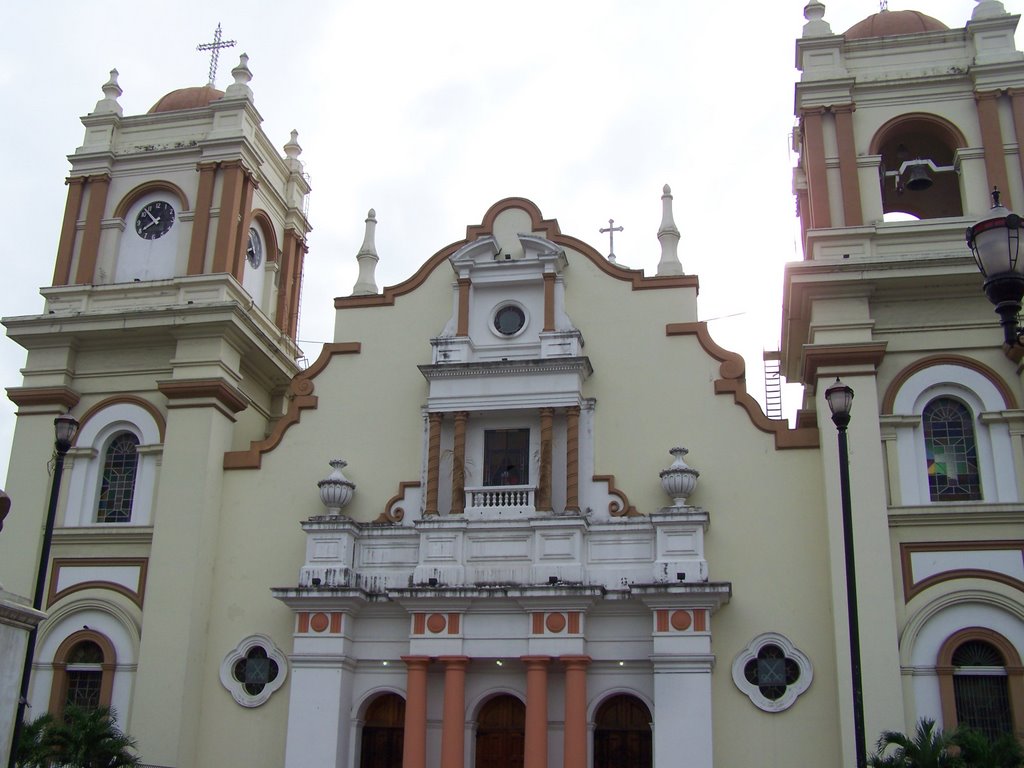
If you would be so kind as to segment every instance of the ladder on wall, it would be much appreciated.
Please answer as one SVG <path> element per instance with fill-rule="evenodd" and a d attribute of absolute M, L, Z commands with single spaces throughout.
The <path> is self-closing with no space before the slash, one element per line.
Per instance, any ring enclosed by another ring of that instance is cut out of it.
<path fill-rule="evenodd" d="M 765 392 L 765 412 L 769 419 L 778 420 L 783 419 L 782 406 L 782 395 L 780 369 L 780 361 L 781 355 L 779 351 L 767 351 L 763 352 Z"/>

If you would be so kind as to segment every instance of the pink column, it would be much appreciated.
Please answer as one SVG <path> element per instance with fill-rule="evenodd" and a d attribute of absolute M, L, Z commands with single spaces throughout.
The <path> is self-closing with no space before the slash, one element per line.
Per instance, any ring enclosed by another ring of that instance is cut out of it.
<path fill-rule="evenodd" d="M 586 669 L 591 660 L 588 655 L 560 656 L 560 659 L 565 666 L 565 709 L 564 732 L 564 751 L 563 768 L 587 768 L 587 714 Z"/>
<path fill-rule="evenodd" d="M 438 658 L 445 666 L 443 715 L 441 749 L 441 767 L 446 768 L 463 768 L 465 749 L 464 739 L 465 735 L 465 673 L 469 658 L 464 656 L 442 656 Z"/>
<path fill-rule="evenodd" d="M 549 656 L 525 656 L 520 659 L 526 665 L 527 677 L 527 693 L 524 752 L 524 768 L 547 768 L 547 741 L 548 725 L 547 702 L 547 673 L 550 660 Z"/>
<path fill-rule="evenodd" d="M 407 668 L 406 704 L 404 730 L 403 759 L 403 768 L 426 768 L 427 683 L 427 668 L 431 658 L 424 656 L 402 656 Z"/>

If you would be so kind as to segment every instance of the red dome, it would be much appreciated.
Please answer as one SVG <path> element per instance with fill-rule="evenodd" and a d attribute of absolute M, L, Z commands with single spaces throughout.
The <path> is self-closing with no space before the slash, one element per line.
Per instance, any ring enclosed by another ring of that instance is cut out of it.
<path fill-rule="evenodd" d="M 149 111 L 149 114 L 204 107 L 224 96 L 224 92 L 209 85 L 180 89 L 170 92 L 157 101 Z"/>
<path fill-rule="evenodd" d="M 859 39 L 910 34 L 925 32 L 948 30 L 947 26 L 940 21 L 934 18 L 914 10 L 892 11 L 885 10 L 868 17 L 850 27 L 843 35 L 848 39 Z"/>

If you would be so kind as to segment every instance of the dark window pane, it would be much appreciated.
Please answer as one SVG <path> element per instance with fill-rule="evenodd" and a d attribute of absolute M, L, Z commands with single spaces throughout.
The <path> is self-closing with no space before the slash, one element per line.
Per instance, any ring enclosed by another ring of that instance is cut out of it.
<path fill-rule="evenodd" d="M 257 646 L 250 649 L 244 658 L 235 663 L 233 670 L 233 674 L 236 680 L 243 685 L 244 690 L 250 695 L 257 695 L 262 691 L 266 684 L 276 679 L 279 671 L 277 663 L 268 657 L 264 648 Z"/>
<path fill-rule="evenodd" d="M 99 707 L 103 671 L 97 670 L 69 670 L 67 673 L 68 689 L 66 701 L 66 705 L 72 705 L 84 708 L 95 709 Z"/>
<path fill-rule="evenodd" d="M 953 679 L 955 704 L 958 722 L 979 730 L 991 740 L 997 739 L 1000 735 L 1011 732 L 1011 723 L 1008 684 L 1003 656 L 996 647 L 982 640 L 970 640 L 960 645 L 953 653 L 952 664 L 956 668 Z"/>
<path fill-rule="evenodd" d="M 998 675 L 986 675 L 958 674 L 953 677 L 955 703 L 958 722 L 969 726 L 983 733 L 991 740 L 997 739 L 1000 735 L 1011 732 L 1011 724 L 1007 677 Z"/>
<path fill-rule="evenodd" d="M 83 641 L 76 644 L 69 652 L 66 661 L 68 665 L 79 664 L 102 664 L 104 660 L 103 655 L 103 651 L 97 643 L 90 641 Z"/>
<path fill-rule="evenodd" d="M 484 441 L 484 484 L 490 486 L 517 485 L 525 485 L 529 483 L 529 429 L 485 430 Z"/>

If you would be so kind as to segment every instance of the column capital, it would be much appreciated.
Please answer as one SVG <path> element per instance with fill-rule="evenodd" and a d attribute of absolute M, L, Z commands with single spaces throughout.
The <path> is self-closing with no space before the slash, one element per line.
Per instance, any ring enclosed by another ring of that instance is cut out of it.
<path fill-rule="evenodd" d="M 584 668 L 592 662 L 592 658 L 588 655 L 571 654 L 569 655 L 562 655 L 558 657 L 559 661 L 568 668 Z"/>
<path fill-rule="evenodd" d="M 465 668 L 471 660 L 470 657 L 462 655 L 445 655 L 437 657 L 437 661 L 443 664 L 447 668 Z"/>
<path fill-rule="evenodd" d="M 526 656 L 520 656 L 520 661 L 524 663 L 529 668 L 545 667 L 552 661 L 552 657 L 544 655 L 528 655 Z"/>
<path fill-rule="evenodd" d="M 993 89 L 995 90 L 983 91 L 974 91 L 974 97 L 976 101 L 979 101 L 996 99 L 1005 92 L 1003 89 Z"/>
<path fill-rule="evenodd" d="M 409 667 L 426 667 L 431 661 L 431 657 L 422 655 L 412 655 L 408 656 L 401 656 L 400 659 Z"/>

